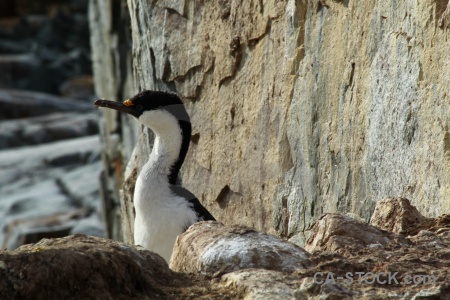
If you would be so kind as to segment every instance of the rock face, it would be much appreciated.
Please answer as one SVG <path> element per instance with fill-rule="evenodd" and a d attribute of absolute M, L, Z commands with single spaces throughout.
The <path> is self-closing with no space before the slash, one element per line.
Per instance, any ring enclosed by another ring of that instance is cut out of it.
<path fill-rule="evenodd" d="M 191 147 L 182 171 L 182 181 L 221 222 L 249 226 L 287 238 L 301 245 L 307 240 L 305 233 L 324 212 L 352 212 L 368 220 L 378 200 L 393 196 L 406 197 L 427 217 L 435 217 L 450 210 L 448 198 L 450 182 L 450 135 L 449 126 L 450 68 L 449 9 L 447 0 L 410 2 L 306 1 L 156 1 L 127 1 L 131 20 L 133 72 L 136 81 L 134 90 L 118 94 L 115 90 L 127 82 L 127 68 L 121 67 L 122 73 L 115 71 L 107 60 L 113 57 L 108 51 L 125 40 L 117 32 L 122 17 L 113 16 L 109 1 L 95 0 L 91 23 L 93 29 L 94 57 L 98 57 L 95 72 L 98 96 L 123 100 L 141 89 L 174 90 L 184 98 L 192 119 L 193 133 Z M 141 131 L 126 118 L 118 124 L 108 116 L 104 128 L 121 128 L 122 135 L 112 140 L 111 130 L 103 132 L 105 141 L 114 140 L 125 149 L 109 159 L 110 166 L 115 161 L 116 171 L 106 175 L 110 186 L 121 187 L 123 172 Z M 141 139 L 144 143 L 129 167 L 131 183 L 147 154 L 148 140 Z M 122 200 L 128 211 L 132 198 L 129 189 L 124 189 Z M 111 153 L 120 148 L 114 143 L 105 143 Z M 116 53 L 123 61 L 129 58 L 127 51 Z M 132 228 L 127 228 L 125 239 L 129 241 Z M 112 28 L 105 37 L 99 33 Z M 114 79 L 105 83 L 101 76 Z"/>
<path fill-rule="evenodd" d="M 99 97 L 114 100 L 123 100 L 129 98 L 133 91 L 133 84 L 131 66 L 131 40 L 129 36 L 130 20 L 128 11 L 123 1 L 116 1 L 90 0 L 89 5 L 90 33 L 92 53 L 92 65 L 94 73 L 95 94 Z M 120 211 L 127 212 L 129 206 L 133 212 L 132 202 L 126 202 L 121 199 L 119 191 L 124 186 L 124 172 L 129 161 L 135 144 L 139 135 L 136 125 L 132 125 L 131 117 L 125 116 L 112 110 L 105 110 L 102 114 L 99 124 L 103 149 L 103 156 L 104 170 L 102 174 L 103 179 L 101 183 L 102 198 L 107 226 L 107 235 L 114 239 L 132 242 L 134 215 L 122 219 L 126 214 Z M 123 206 L 121 211 L 121 202 Z"/>

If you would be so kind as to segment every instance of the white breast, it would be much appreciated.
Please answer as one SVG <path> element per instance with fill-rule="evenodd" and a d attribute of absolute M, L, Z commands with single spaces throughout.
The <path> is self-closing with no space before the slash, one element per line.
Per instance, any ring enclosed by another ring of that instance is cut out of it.
<path fill-rule="evenodd" d="M 174 244 L 178 235 L 182 233 L 185 228 L 196 222 L 197 218 L 196 214 L 189 205 L 186 200 L 173 194 L 170 190 L 169 185 L 165 179 L 157 176 L 145 177 L 140 175 L 137 180 L 135 189 L 134 202 L 136 210 L 136 215 L 134 227 L 134 237 L 135 243 L 161 255 L 168 263 L 171 256 Z"/>

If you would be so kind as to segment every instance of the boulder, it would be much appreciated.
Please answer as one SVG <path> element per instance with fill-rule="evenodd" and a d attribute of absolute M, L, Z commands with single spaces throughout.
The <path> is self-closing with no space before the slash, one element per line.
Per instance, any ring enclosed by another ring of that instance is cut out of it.
<path fill-rule="evenodd" d="M 309 255 L 305 250 L 294 244 L 274 236 L 241 226 L 226 226 L 218 222 L 209 221 L 194 224 L 184 233 L 177 238 L 170 263 L 172 269 L 179 272 L 198 272 L 215 276 L 241 269 L 254 268 L 272 270 L 283 272 L 292 272 L 307 267 Z"/>
<path fill-rule="evenodd" d="M 403 236 L 379 229 L 366 223 L 341 214 L 334 213 L 330 213 L 321 216 L 317 222 L 312 228 L 310 236 L 305 245 L 305 249 L 310 252 L 321 251 L 341 252 L 346 247 L 350 247 L 353 249 L 361 249 L 369 246 L 374 247 L 378 246 L 382 247 L 390 243 L 398 243 L 406 246 L 412 243 Z"/>
<path fill-rule="evenodd" d="M 25 245 L 11 252 L 0 251 L 0 294 L 16 299 L 66 299 L 70 298 L 83 299 L 93 298 L 98 299 L 165 299 L 169 294 L 165 291 L 172 282 L 177 280 L 178 276 L 170 270 L 164 260 L 154 253 L 101 238 L 76 235 L 58 239 L 45 239 L 34 245 Z"/>
<path fill-rule="evenodd" d="M 370 224 L 379 228 L 389 231 L 405 235 L 415 235 L 421 231 L 426 229 L 431 230 L 437 230 L 444 231 L 446 227 L 449 232 L 450 230 L 450 215 L 443 215 L 437 218 L 428 218 L 424 216 L 418 211 L 416 207 L 412 205 L 408 199 L 404 198 L 388 198 L 377 202 L 375 209 L 370 219 Z"/>
<path fill-rule="evenodd" d="M 241 299 L 264 300 L 269 299 L 273 300 L 296 299 L 304 299 L 297 297 L 301 295 L 301 291 L 298 290 L 301 284 L 299 278 L 279 271 L 255 269 L 246 269 L 236 271 L 223 275 L 220 283 L 230 289 L 235 289 L 245 296 Z M 308 299 L 306 295 L 302 295 L 307 299 Z"/>

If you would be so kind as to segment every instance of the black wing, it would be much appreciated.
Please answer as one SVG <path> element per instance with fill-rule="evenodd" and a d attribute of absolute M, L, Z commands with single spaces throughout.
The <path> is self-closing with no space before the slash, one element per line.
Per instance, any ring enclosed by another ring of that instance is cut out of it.
<path fill-rule="evenodd" d="M 185 198 L 186 200 L 190 202 L 191 206 L 197 214 L 198 220 L 199 221 L 216 221 L 215 219 L 211 214 L 190 191 L 180 186 L 176 185 L 171 185 L 171 191 L 178 196 Z M 185 231 L 192 224 L 190 224 L 183 230 Z"/>

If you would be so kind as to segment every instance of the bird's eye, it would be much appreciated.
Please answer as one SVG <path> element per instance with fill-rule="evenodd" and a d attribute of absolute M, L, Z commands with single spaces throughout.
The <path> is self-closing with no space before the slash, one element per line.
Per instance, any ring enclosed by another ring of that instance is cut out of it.
<path fill-rule="evenodd" d="M 138 111 L 142 111 L 143 110 L 143 106 L 141 105 L 136 105 L 135 107 Z"/>

